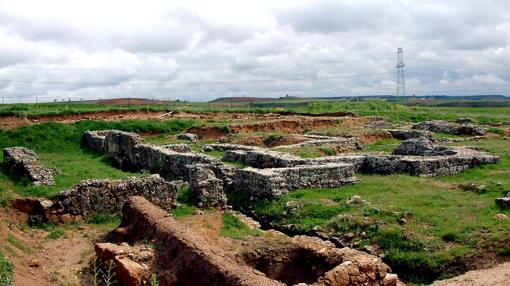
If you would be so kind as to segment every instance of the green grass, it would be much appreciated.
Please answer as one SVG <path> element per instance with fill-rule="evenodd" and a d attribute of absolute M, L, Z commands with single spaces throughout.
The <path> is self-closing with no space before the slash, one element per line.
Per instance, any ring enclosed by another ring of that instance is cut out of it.
<path fill-rule="evenodd" d="M 237 217 L 231 214 L 223 214 L 222 218 L 223 222 L 223 226 L 220 230 L 220 235 L 231 238 L 236 239 L 246 239 L 249 235 L 255 236 L 259 236 L 261 232 L 257 229 L 254 229 L 249 227 Z"/>
<path fill-rule="evenodd" d="M 8 286 L 12 285 L 13 281 L 13 267 L 12 262 L 11 262 L 7 259 L 0 252 L 0 285 L 4 286 Z"/>
<path fill-rule="evenodd" d="M 7 241 L 14 246 L 19 249 L 28 254 L 34 253 L 33 252 L 33 250 L 29 247 L 19 240 L 14 236 L 12 234 L 8 234 L 7 237 Z"/>
<path fill-rule="evenodd" d="M 22 104 L 12 104 L 0 105 L 0 115 L 28 116 L 84 114 L 92 112 L 103 111 L 119 112 L 132 110 L 149 111 L 175 111 L 203 113 L 208 112 L 244 112 L 257 113 L 280 112 L 293 112 L 301 114 L 315 114 L 337 112 L 351 112 L 358 115 L 371 116 L 383 116 L 394 122 L 415 122 L 433 119 L 454 120 L 460 117 L 466 118 L 472 118 L 481 122 L 501 122 L 510 120 L 510 107 L 450 107 L 428 106 L 424 103 L 419 106 L 409 106 L 404 100 L 401 105 L 387 100 L 373 99 L 333 100 L 302 98 L 275 102 L 271 101 L 254 103 L 246 102 L 236 102 L 232 103 L 226 102 L 201 103 L 197 102 L 170 102 L 166 104 L 149 106 L 140 105 L 136 106 L 120 106 L 85 103 L 66 103 Z"/>
<path fill-rule="evenodd" d="M 6 131 L 0 130 L 0 148 L 15 146 L 24 146 L 36 151 L 42 163 L 49 167 L 57 168 L 60 172 L 55 178 L 55 186 L 34 186 L 25 179 L 17 177 L 13 174 L 9 174 L 5 167 L 0 170 L 0 204 L 5 205 L 11 196 L 5 190 L 12 189 L 21 195 L 45 197 L 52 197 L 85 179 L 95 178 L 99 179 L 106 178 L 119 179 L 138 174 L 124 172 L 111 166 L 102 155 L 80 147 L 80 143 L 83 132 L 87 130 L 116 129 L 134 132 L 144 132 L 174 134 L 178 133 L 192 125 L 192 121 L 183 120 L 153 121 L 130 120 L 114 122 L 85 120 L 70 124 L 64 124 L 51 122 L 18 128 Z M 0 161 L 3 166 L 3 156 Z"/>
<path fill-rule="evenodd" d="M 52 240 L 56 240 L 64 236 L 65 235 L 65 231 L 64 230 L 60 228 L 56 228 L 48 233 L 47 238 L 48 239 Z"/>
<path fill-rule="evenodd" d="M 274 202 L 260 201 L 253 207 L 258 214 L 264 216 L 276 225 L 295 224 L 298 231 L 306 232 L 317 226 L 329 228 L 340 233 L 352 232 L 361 245 L 376 243 L 380 244 L 387 254 L 387 260 L 395 271 L 409 281 L 420 282 L 429 282 L 443 274 L 441 266 L 467 254 L 479 251 L 494 252 L 506 255 L 510 255 L 510 220 L 495 220 L 496 213 L 503 213 L 510 216 L 510 210 L 498 209 L 493 200 L 510 190 L 510 143 L 495 138 L 471 142 L 453 143 L 452 145 L 474 145 L 501 156 L 501 163 L 488 165 L 467 170 L 453 176 L 426 178 L 401 175 L 384 176 L 360 174 L 361 183 L 336 189 L 305 189 L 295 191 Z M 487 186 L 484 192 L 463 191 L 456 186 L 470 182 Z M 344 202 L 353 195 L 359 195 L 371 204 L 357 206 L 348 205 Z M 291 211 L 284 207 L 290 200 L 301 206 Z M 239 207 L 250 208 L 250 204 L 234 203 Z M 403 217 L 407 222 L 401 225 L 397 222 Z M 366 239 L 360 236 L 361 232 L 367 233 Z M 232 196 L 228 199 L 235 203 L 236 198 Z M 243 201 L 242 197 L 236 200 Z"/>
<path fill-rule="evenodd" d="M 402 143 L 402 141 L 397 139 L 385 139 L 376 142 L 372 144 L 368 144 L 364 145 L 364 148 L 362 152 L 368 152 L 366 153 L 377 152 L 381 152 L 390 153 L 398 146 Z"/>

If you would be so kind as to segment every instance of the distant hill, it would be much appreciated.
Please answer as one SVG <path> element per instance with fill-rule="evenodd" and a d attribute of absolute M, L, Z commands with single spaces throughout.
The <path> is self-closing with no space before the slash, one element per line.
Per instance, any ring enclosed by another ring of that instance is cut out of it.
<path fill-rule="evenodd" d="M 332 100 L 355 99 L 376 99 L 399 100 L 426 99 L 444 99 L 467 100 L 489 100 L 506 99 L 510 99 L 510 98 L 503 95 L 473 95 L 459 96 L 437 95 L 411 96 L 380 95 L 368 95 L 366 96 L 349 96 L 327 97 L 302 97 L 288 96 L 276 98 L 252 97 L 222 97 L 215 99 L 209 102 L 247 102 L 274 101 L 294 99 L 307 100 Z"/>
<path fill-rule="evenodd" d="M 168 103 L 168 101 L 158 100 L 149 99 L 145 98 L 116 98 L 112 99 L 106 99 L 98 100 L 84 101 L 84 102 L 100 104 L 111 105 L 152 105 L 163 104 Z"/>

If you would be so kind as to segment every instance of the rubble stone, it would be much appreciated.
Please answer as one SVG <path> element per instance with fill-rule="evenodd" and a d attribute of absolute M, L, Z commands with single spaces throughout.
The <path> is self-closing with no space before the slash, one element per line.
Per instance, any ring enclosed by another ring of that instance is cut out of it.
<path fill-rule="evenodd" d="M 392 137 L 396 139 L 404 140 L 416 138 L 425 137 L 430 139 L 433 136 L 432 133 L 427 131 L 415 129 L 407 130 L 390 129 L 388 130 L 384 130 L 391 134 Z"/>
<path fill-rule="evenodd" d="M 496 205 L 503 209 L 510 209 L 510 192 L 506 194 L 506 196 L 499 198 L 498 197 L 495 201 Z"/>
<path fill-rule="evenodd" d="M 487 130 L 478 126 L 468 123 L 455 123 L 443 121 L 435 120 L 437 121 L 427 121 L 421 122 L 417 124 L 412 127 L 414 129 L 427 130 L 433 132 L 440 133 L 444 133 L 458 135 L 469 135 L 473 136 L 480 135 L 486 135 Z"/>
<path fill-rule="evenodd" d="M 29 179 L 35 186 L 44 185 L 54 185 L 54 180 L 53 176 L 58 172 L 56 170 L 48 168 L 42 165 L 38 160 L 37 154 L 33 151 L 24 147 L 12 147 L 3 149 L 4 160 L 6 165 L 10 172 Z"/>
<path fill-rule="evenodd" d="M 189 172 L 189 187 L 191 192 L 199 207 L 226 207 L 227 199 L 223 186 L 223 181 L 216 177 L 210 165 L 202 164 L 196 164 L 188 166 Z"/>
<path fill-rule="evenodd" d="M 230 162 L 239 162 L 252 167 L 257 168 L 274 168 L 289 167 L 304 164 L 306 163 L 306 159 L 300 158 L 286 153 L 269 150 L 270 149 L 256 148 L 258 149 L 244 150 L 226 150 L 224 155 L 223 160 Z"/>
<path fill-rule="evenodd" d="M 441 146 L 434 146 L 431 141 L 427 138 L 423 137 L 418 137 L 420 138 L 406 140 L 399 146 L 393 151 L 393 155 L 404 155 L 427 156 L 440 156 L 453 155 L 457 153 L 453 147 Z"/>
<path fill-rule="evenodd" d="M 130 196 L 138 195 L 146 198 L 155 204 L 167 210 L 171 209 L 175 200 L 178 186 L 178 182 L 167 182 L 157 174 L 146 177 L 132 177 L 122 180 L 84 180 L 69 190 L 60 193 L 55 200 L 54 198 L 55 208 L 62 209 L 64 213 L 75 215 L 89 216 L 93 214 L 102 213 L 114 213 L 120 211 L 123 205 Z"/>
<path fill-rule="evenodd" d="M 192 149 L 190 145 L 186 144 L 166 144 L 168 145 L 163 145 L 162 148 L 174 151 L 180 153 L 187 153 L 192 152 Z"/>
<path fill-rule="evenodd" d="M 198 142 L 198 138 L 199 139 L 197 135 L 192 133 L 182 133 L 177 135 L 177 139 L 186 140 L 193 142 Z"/>
<path fill-rule="evenodd" d="M 353 164 L 339 163 L 332 163 L 320 165 L 306 165 L 283 168 L 276 168 L 258 169 L 249 167 L 239 170 L 236 182 L 236 189 L 249 193 L 256 197 L 263 198 L 277 198 L 293 190 L 301 188 L 334 188 L 349 184 L 355 183 L 359 181 L 354 174 L 355 170 Z"/>

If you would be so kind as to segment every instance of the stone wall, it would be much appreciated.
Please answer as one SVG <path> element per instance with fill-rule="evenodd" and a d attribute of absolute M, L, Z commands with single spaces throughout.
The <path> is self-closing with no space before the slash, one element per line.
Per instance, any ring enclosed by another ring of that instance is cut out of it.
<path fill-rule="evenodd" d="M 472 135 L 470 136 L 484 135 L 488 131 L 485 129 L 480 127 L 473 124 L 467 123 L 457 123 L 435 120 L 437 121 L 427 121 L 421 122 L 413 126 L 412 128 L 415 129 L 425 130 L 438 133 L 444 133 L 458 135 Z"/>
<path fill-rule="evenodd" d="M 420 138 L 406 140 L 392 152 L 393 155 L 403 155 L 426 156 L 442 156 L 453 155 L 457 154 L 456 148 L 447 146 L 437 146 L 433 144 L 428 138 L 422 137 L 418 137 Z"/>
<path fill-rule="evenodd" d="M 196 164 L 188 166 L 189 174 L 189 188 L 199 207 L 217 207 L 224 208 L 227 204 L 227 199 L 222 180 L 217 178 L 210 165 L 202 164 Z"/>
<path fill-rule="evenodd" d="M 327 145 L 339 147 L 344 150 L 360 150 L 364 148 L 358 138 L 352 137 L 335 137 L 321 136 L 307 135 L 307 137 L 313 136 L 314 139 L 314 140 L 307 141 L 295 144 L 282 146 L 288 148 L 310 147 L 327 146 Z M 314 138 L 315 137 L 321 137 L 319 138 Z"/>
<path fill-rule="evenodd" d="M 33 151 L 24 147 L 12 147 L 3 149 L 4 160 L 7 167 L 10 172 L 23 177 L 27 177 L 34 185 L 54 185 L 55 182 L 53 177 L 57 172 L 56 170 L 48 168 L 42 165 L 38 160 L 37 154 Z"/>
<path fill-rule="evenodd" d="M 72 215 L 80 215 L 84 217 L 99 213 L 107 213 L 111 214 L 120 211 L 124 203 L 132 196 L 142 196 L 150 201 L 166 210 L 170 210 L 175 202 L 178 187 L 180 182 L 169 182 L 165 180 L 158 175 L 152 175 L 148 177 L 131 177 L 121 180 L 111 180 L 107 179 L 103 180 L 85 180 L 68 190 L 61 192 L 53 201 L 52 209 L 57 209 Z"/>
<path fill-rule="evenodd" d="M 180 153 L 188 153 L 192 152 L 192 149 L 190 145 L 186 144 L 166 144 L 168 145 L 163 145 L 162 148 L 166 149 Z"/>
<path fill-rule="evenodd" d="M 226 150 L 224 155 L 223 160 L 230 162 L 239 162 L 248 166 L 256 168 L 274 168 L 289 167 L 299 165 L 306 163 L 306 159 L 294 156 L 287 153 L 280 152 L 274 151 L 268 149 L 260 148 L 249 150 Z"/>
<path fill-rule="evenodd" d="M 237 172 L 237 168 L 225 164 L 217 158 L 200 153 L 186 152 L 191 149 L 178 145 L 167 145 L 160 147 L 148 144 L 142 144 L 140 137 L 136 134 L 114 130 L 107 130 L 105 131 L 88 131 L 84 133 L 83 140 L 83 145 L 87 146 L 95 150 L 109 155 L 114 158 L 114 164 L 118 167 L 125 169 L 137 171 L 144 171 L 152 173 L 157 173 L 166 178 L 188 181 L 189 170 L 188 166 L 196 164 L 206 164 L 211 166 L 213 171 L 217 177 L 223 181 L 225 190 L 231 189 Z"/>
<path fill-rule="evenodd" d="M 301 188 L 336 188 L 348 184 L 355 183 L 359 181 L 354 174 L 355 169 L 352 164 L 340 163 L 331 163 L 319 165 L 306 165 L 283 168 L 268 168 L 264 169 L 246 168 L 239 170 L 236 180 L 236 188 L 241 191 L 250 193 L 253 196 L 259 198 L 277 198 L 293 190 Z"/>
<path fill-rule="evenodd" d="M 433 137 L 433 133 L 423 130 L 413 129 L 409 130 L 405 129 L 389 129 L 384 131 L 390 133 L 393 138 L 397 139 L 404 140 L 423 137 L 429 138 L 429 139 Z"/>

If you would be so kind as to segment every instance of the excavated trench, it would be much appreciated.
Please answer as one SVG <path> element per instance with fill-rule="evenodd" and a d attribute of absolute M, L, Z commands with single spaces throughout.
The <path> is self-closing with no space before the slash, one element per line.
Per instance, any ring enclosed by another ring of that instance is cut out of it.
<path fill-rule="evenodd" d="M 287 245 L 278 248 L 270 247 L 246 253 L 243 253 L 243 261 L 248 265 L 262 272 L 268 277 L 286 284 L 287 285 L 295 285 L 301 283 L 305 283 L 310 284 L 315 282 L 327 272 L 337 265 L 328 262 L 325 258 L 320 256 L 314 252 L 296 245 Z"/>

